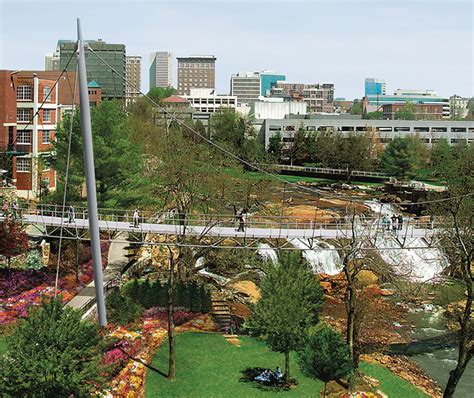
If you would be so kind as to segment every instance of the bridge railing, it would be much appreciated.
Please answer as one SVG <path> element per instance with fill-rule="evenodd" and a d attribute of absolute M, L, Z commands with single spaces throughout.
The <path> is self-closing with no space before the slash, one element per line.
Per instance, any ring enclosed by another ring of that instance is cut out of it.
<path fill-rule="evenodd" d="M 217 228 L 222 227 L 238 228 L 241 220 L 234 214 L 180 214 L 175 211 L 160 212 L 146 211 L 139 211 L 139 224 L 165 224 L 177 226 Z M 244 228 L 278 229 L 297 230 L 303 229 L 308 230 L 324 229 L 333 230 L 342 229 L 347 230 L 352 228 L 352 223 L 350 219 L 342 217 L 338 219 L 324 221 L 316 220 L 302 220 L 292 216 L 262 215 L 245 214 Z M 60 205 L 46 204 L 39 204 L 19 208 L 19 215 L 37 215 L 43 217 L 62 217 L 67 221 L 69 214 L 68 207 L 64 208 Z M 112 227 L 118 223 L 126 223 L 133 224 L 133 210 L 110 209 L 98 208 L 99 221 L 105 221 Z M 366 227 L 372 230 L 376 228 L 381 231 L 392 229 L 392 225 L 384 223 L 380 216 L 375 215 L 371 217 L 357 217 L 356 225 L 360 229 Z M 420 219 L 404 217 L 402 225 L 404 229 L 410 228 L 429 229 L 439 228 L 443 224 L 437 220 Z M 74 220 L 87 220 L 89 215 L 86 207 L 74 207 Z"/>

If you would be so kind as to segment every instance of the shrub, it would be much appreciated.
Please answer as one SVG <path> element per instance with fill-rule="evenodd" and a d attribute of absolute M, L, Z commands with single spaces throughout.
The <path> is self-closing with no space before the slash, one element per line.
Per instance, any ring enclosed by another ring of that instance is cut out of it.
<path fill-rule="evenodd" d="M 31 310 L 27 319 L 20 322 L 11 335 L 7 337 L 7 351 L 0 359 L 0 380 L 2 380 L 2 396 L 25 397 L 89 397 L 102 388 L 103 382 L 100 365 L 101 355 L 100 348 L 102 339 L 95 324 L 81 319 L 82 313 L 69 307 L 63 307 L 60 299 L 43 302 L 41 307 Z"/>
<path fill-rule="evenodd" d="M 120 291 L 114 290 L 107 296 L 107 309 L 109 318 L 112 322 L 122 324 L 127 324 L 132 322 L 139 318 L 142 312 L 141 306 L 128 297 L 122 295 Z"/>
<path fill-rule="evenodd" d="M 32 250 L 27 253 L 25 257 L 24 264 L 23 264 L 25 269 L 39 270 L 43 268 L 44 267 L 42 254 L 37 250 Z"/>

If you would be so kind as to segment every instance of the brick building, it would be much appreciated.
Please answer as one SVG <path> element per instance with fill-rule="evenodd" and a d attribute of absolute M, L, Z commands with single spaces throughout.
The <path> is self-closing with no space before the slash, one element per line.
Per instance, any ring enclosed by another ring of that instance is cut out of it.
<path fill-rule="evenodd" d="M 439 120 L 443 119 L 444 104 L 429 104 L 417 103 L 415 104 L 409 104 L 412 106 L 415 118 L 415 120 Z M 406 104 L 393 103 L 391 104 L 386 104 L 382 105 L 383 119 L 388 119 L 392 120 L 396 118 L 397 111 L 402 111 Z"/>
<path fill-rule="evenodd" d="M 39 77 L 36 73 L 0 71 L 0 90 L 2 94 L 0 102 L 0 145 L 2 153 L 2 163 L 6 166 L 7 174 L 17 189 L 17 195 L 25 197 L 36 197 L 40 194 L 41 188 L 56 189 L 56 174 L 51 165 L 52 147 L 57 127 L 58 85 L 53 89 L 55 80 Z M 43 101 L 45 102 L 41 110 L 38 109 Z"/>
<path fill-rule="evenodd" d="M 333 113 L 335 109 L 334 100 L 334 84 L 330 83 L 317 84 L 293 83 L 282 81 L 278 81 L 271 89 L 270 97 L 275 97 L 282 98 L 287 101 L 306 101 L 308 113 Z"/>

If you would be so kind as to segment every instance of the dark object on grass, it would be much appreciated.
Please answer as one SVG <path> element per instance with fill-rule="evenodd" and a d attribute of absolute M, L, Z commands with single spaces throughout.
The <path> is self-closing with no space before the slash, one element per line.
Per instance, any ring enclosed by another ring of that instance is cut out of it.
<path fill-rule="evenodd" d="M 253 383 L 256 388 L 263 390 L 270 391 L 286 391 L 290 389 L 292 385 L 297 385 L 297 381 L 291 378 L 289 383 L 285 383 L 283 377 L 279 379 L 272 372 L 270 378 L 268 382 L 260 382 L 255 379 L 264 372 L 267 368 L 256 367 L 254 368 L 247 368 L 242 371 L 242 376 L 239 381 L 242 382 Z"/>

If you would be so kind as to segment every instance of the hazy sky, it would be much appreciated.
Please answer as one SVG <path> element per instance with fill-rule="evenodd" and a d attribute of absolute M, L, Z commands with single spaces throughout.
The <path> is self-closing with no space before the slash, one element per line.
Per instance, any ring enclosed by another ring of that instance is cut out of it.
<path fill-rule="evenodd" d="M 363 81 L 365 77 L 378 77 L 386 80 L 389 94 L 398 88 L 434 89 L 442 96 L 456 95 L 473 96 L 473 2 L 469 0 L 320 0 L 292 1 L 266 0 L 240 1 L 228 0 L 214 1 L 192 0 L 117 1 L 99 0 L 93 1 L 43 0 L 36 1 L 0 0 L 0 69 L 44 69 L 44 54 L 54 50 L 58 39 L 76 39 L 76 16 L 81 18 L 84 37 L 88 39 L 102 38 L 105 42 L 126 44 L 127 54 L 142 56 L 142 88 L 148 90 L 149 53 L 158 50 L 171 51 L 175 57 L 196 54 L 212 54 L 216 56 L 216 84 L 219 92 L 228 92 L 231 73 L 242 71 L 269 69 L 286 74 L 289 82 L 331 82 L 335 84 L 336 97 L 354 98 L 363 96 Z M 172 76 L 176 79 L 176 60 Z"/>

